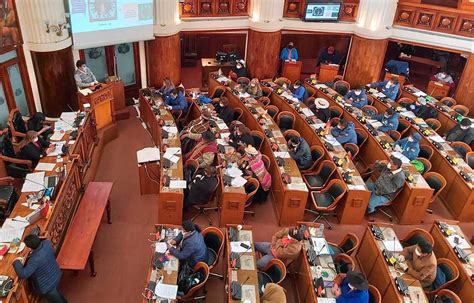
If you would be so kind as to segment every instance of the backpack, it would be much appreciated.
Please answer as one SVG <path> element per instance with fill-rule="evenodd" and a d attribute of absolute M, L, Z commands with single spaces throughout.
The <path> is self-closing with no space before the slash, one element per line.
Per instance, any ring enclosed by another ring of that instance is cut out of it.
<path fill-rule="evenodd" d="M 204 274 L 200 271 L 196 271 L 195 273 L 187 261 L 181 268 L 178 278 L 178 294 L 187 294 L 191 288 L 192 289 L 195 286 L 201 283 L 204 279 Z"/>

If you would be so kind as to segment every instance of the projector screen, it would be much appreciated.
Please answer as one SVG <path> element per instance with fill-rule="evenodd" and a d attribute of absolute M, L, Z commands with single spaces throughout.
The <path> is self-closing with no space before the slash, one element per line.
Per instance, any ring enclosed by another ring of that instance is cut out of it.
<path fill-rule="evenodd" d="M 306 21 L 338 21 L 339 17 L 339 13 L 341 5 L 341 3 L 311 3 L 311 2 L 307 4 L 305 13 L 304 17 Z"/>
<path fill-rule="evenodd" d="M 153 39 L 153 9 L 153 0 L 68 0 L 73 39 L 74 48 L 79 49 L 118 44 L 128 42 L 133 42 Z"/>

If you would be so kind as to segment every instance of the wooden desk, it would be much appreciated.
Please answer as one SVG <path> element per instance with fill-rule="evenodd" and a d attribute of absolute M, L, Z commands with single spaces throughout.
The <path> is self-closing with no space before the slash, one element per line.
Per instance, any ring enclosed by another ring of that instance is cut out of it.
<path fill-rule="evenodd" d="M 221 69 L 224 75 L 228 75 L 231 70 L 234 65 L 235 67 L 235 62 L 228 62 L 221 64 L 214 58 L 202 58 L 201 60 L 202 74 L 202 86 L 205 87 L 208 85 L 209 74 L 218 70 L 219 69 Z"/>
<path fill-rule="evenodd" d="M 322 63 L 320 66 L 320 70 L 318 78 L 318 81 L 322 83 L 335 81 L 334 80 L 334 78 L 338 75 L 339 69 L 339 65 L 335 64 L 326 64 Z"/>
<path fill-rule="evenodd" d="M 343 159 L 347 159 L 347 153 L 342 145 L 336 145 L 334 151 L 329 151 L 325 146 L 323 137 L 317 136 L 316 129 L 325 127 L 325 123 L 317 118 L 309 108 L 302 102 L 300 102 L 287 93 L 279 95 L 275 92 L 281 87 L 270 81 L 264 80 L 271 85 L 274 90 L 270 97 L 272 104 L 276 106 L 281 110 L 292 112 L 296 118 L 294 130 L 297 130 L 310 146 L 317 145 L 323 148 L 325 152 L 325 158 L 334 162 L 334 158 Z M 370 196 L 369 192 L 364 181 L 358 171 L 353 162 L 349 159 L 349 163 L 345 162 L 342 167 L 338 167 L 336 177 L 341 180 L 344 180 L 343 173 L 348 170 L 353 170 L 351 182 L 346 182 L 347 187 L 347 191 L 337 208 L 337 214 L 341 224 L 360 224 L 364 218 Z M 312 125 L 307 121 L 312 121 Z"/>
<path fill-rule="evenodd" d="M 403 112 L 399 119 L 404 119 L 411 123 L 410 133 L 416 131 L 423 137 L 419 144 L 428 145 L 435 151 L 430 161 L 432 165 L 432 170 L 443 175 L 447 182 L 446 186 L 439 196 L 455 219 L 463 221 L 468 221 L 474 219 L 474 172 L 469 166 L 447 142 L 442 143 L 442 150 L 438 149 L 433 143 L 434 138 L 441 139 L 437 133 L 430 129 L 430 135 L 426 135 L 423 129 L 429 129 L 428 125 L 420 118 L 408 120 Z M 381 99 L 374 96 L 375 90 L 370 89 L 368 95 L 373 101 L 374 106 L 384 111 L 390 107 L 395 108 L 399 107 L 399 104 L 390 99 Z M 460 174 L 461 172 L 466 175 L 470 175 L 473 181 L 469 182 L 464 179 Z M 446 157 L 457 158 L 458 164 L 452 164 Z"/>
<path fill-rule="evenodd" d="M 160 185 L 160 166 L 159 161 L 154 162 L 138 163 L 138 167 L 140 184 L 140 195 L 153 194 L 158 194 Z"/>
<path fill-rule="evenodd" d="M 433 249 L 437 258 L 447 258 L 456 264 L 459 271 L 459 277 L 449 288 L 452 290 L 461 298 L 462 302 L 474 302 L 474 282 L 470 279 L 474 274 L 474 247 L 469 242 L 469 240 L 458 225 L 456 221 L 448 221 L 444 220 L 442 221 L 435 221 L 431 229 L 431 234 L 435 242 Z M 469 256 L 470 263 L 463 263 L 457 256 L 452 246 L 449 242 L 447 237 L 440 228 L 439 223 L 448 225 L 453 230 L 453 234 L 464 238 L 470 246 L 470 248 L 463 250 L 467 253 L 472 255 Z"/>
<path fill-rule="evenodd" d="M 154 142 L 160 149 L 162 159 L 165 152 L 164 145 L 171 148 L 181 148 L 181 144 L 179 134 L 168 133 L 168 138 L 162 138 L 162 126 L 177 127 L 171 112 L 166 110 L 161 99 L 153 99 L 149 97 L 145 97 L 140 93 L 140 110 L 142 114 L 142 118 L 150 131 Z M 159 203 L 158 218 L 158 223 L 175 224 L 181 224 L 182 219 L 183 201 L 183 189 L 175 189 L 171 188 L 162 182 L 160 182 L 158 202 Z M 167 176 L 171 180 L 183 180 L 183 164 L 182 153 L 175 155 L 180 157 L 177 163 L 173 164 L 167 169 L 164 165 L 160 165 L 161 170 L 160 175 L 160 180 L 162 180 L 163 176 Z"/>
<path fill-rule="evenodd" d="M 395 74 L 387 72 L 386 72 L 384 77 L 384 81 L 390 80 L 394 77 L 397 78 L 400 86 L 403 86 L 406 80 L 406 77 L 402 75 Z"/>
<path fill-rule="evenodd" d="M 382 302 L 398 303 L 411 302 L 428 303 L 428 299 L 424 292 L 420 282 L 411 276 L 400 271 L 388 264 L 383 255 L 383 249 L 391 250 L 384 246 L 383 241 L 381 241 L 375 238 L 369 226 L 368 226 L 360 244 L 356 257 L 362 271 L 368 279 L 369 283 L 378 289 L 382 296 Z M 397 236 L 392 228 L 388 226 L 379 225 L 383 233 L 384 238 L 391 242 L 399 242 Z M 409 296 L 404 296 L 398 291 L 394 278 L 401 277 L 409 287 Z M 397 257 L 399 252 L 391 252 Z"/>
<path fill-rule="evenodd" d="M 262 147 L 261 152 L 269 157 L 271 164 L 270 170 L 272 177 L 272 191 L 274 204 L 279 224 L 281 226 L 295 225 L 297 221 L 303 220 L 305 207 L 307 200 L 308 191 L 304 183 L 299 170 L 294 160 L 290 157 L 284 158 L 284 167 L 279 167 L 274 152 L 271 147 L 271 141 L 277 144 L 281 152 L 287 152 L 287 143 L 278 126 L 263 108 L 259 102 L 252 98 L 243 98 L 236 92 L 231 89 L 237 86 L 235 82 L 231 81 L 225 95 L 229 100 L 230 107 L 237 108 L 242 108 L 243 114 L 240 121 L 252 130 L 258 130 L 265 134 L 265 130 L 269 130 L 273 134 L 273 138 L 266 137 Z M 285 184 L 280 176 L 283 172 L 287 174 L 291 177 L 291 184 Z M 219 81 L 211 77 L 209 80 L 210 89 L 213 89 L 216 85 L 221 85 Z M 259 124 L 258 119 L 262 118 L 266 121 L 264 126 Z M 227 78 L 222 81 L 230 81 Z M 251 112 L 250 107 L 255 114 Z"/>
<path fill-rule="evenodd" d="M 448 96 L 449 92 L 451 88 L 450 85 L 441 82 L 430 80 L 428 84 L 427 90 L 430 94 L 431 95 L 436 96 L 436 98 L 442 98 Z"/>
<path fill-rule="evenodd" d="M 280 76 L 287 78 L 293 82 L 296 80 L 299 80 L 301 75 L 302 61 L 290 61 L 288 62 L 283 62 L 282 65 L 282 75 Z"/>
<path fill-rule="evenodd" d="M 83 95 L 81 92 L 77 92 L 80 108 L 82 110 L 84 110 L 84 104 L 88 103 L 93 111 L 97 125 L 97 129 L 101 129 L 113 123 L 115 120 L 113 113 L 114 113 L 114 104 L 113 85 L 101 83 L 102 88 L 98 89 L 87 95 Z"/>
<path fill-rule="evenodd" d="M 242 226 L 242 230 L 237 230 L 237 225 L 228 225 L 226 231 L 226 247 L 225 252 L 226 264 L 226 283 L 228 287 L 227 300 L 225 301 L 234 303 L 243 302 L 247 299 L 251 302 L 260 302 L 259 284 L 258 277 L 258 272 L 256 262 L 257 258 L 253 238 L 252 226 Z M 245 253 L 240 253 L 240 260 L 241 268 L 233 268 L 232 265 L 231 252 L 232 254 L 231 243 L 232 239 L 230 237 L 229 230 L 232 228 L 236 229 L 238 238 L 233 241 L 250 241 L 252 249 Z M 240 284 L 245 283 L 242 289 L 242 300 L 235 300 L 232 298 L 231 287 L 233 281 L 239 282 Z"/>
<path fill-rule="evenodd" d="M 412 164 L 408 163 L 402 166 L 403 170 L 413 176 L 413 182 L 406 181 L 404 187 L 395 200 L 393 210 L 398 218 L 400 224 L 419 224 L 425 215 L 433 193 L 433 191 Z M 381 132 L 377 132 L 376 136 L 372 135 L 368 130 L 368 125 L 359 121 L 357 117 L 366 115 L 362 111 L 354 107 L 350 106 L 352 112 L 347 111 L 348 106 L 337 92 L 323 84 L 312 85 L 305 81 L 305 85 L 313 86 L 317 91 L 317 97 L 321 97 L 327 100 L 333 106 L 337 106 L 343 109 L 343 118 L 354 123 L 357 128 L 361 128 L 365 130 L 368 138 L 365 144 L 360 148 L 359 157 L 366 166 L 373 163 L 377 160 L 388 160 L 392 152 L 383 148 L 380 142 L 386 142 L 393 144 L 391 137 Z"/>

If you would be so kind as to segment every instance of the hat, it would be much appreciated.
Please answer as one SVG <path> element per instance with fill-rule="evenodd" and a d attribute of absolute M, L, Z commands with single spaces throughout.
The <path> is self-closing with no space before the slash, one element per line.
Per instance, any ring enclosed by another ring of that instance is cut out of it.
<path fill-rule="evenodd" d="M 207 111 L 203 111 L 202 114 L 202 118 L 206 120 L 209 120 L 211 118 L 211 114 L 210 112 L 206 110 Z"/>
<path fill-rule="evenodd" d="M 326 100 L 322 98 L 316 98 L 314 101 L 314 103 L 317 109 L 325 109 L 329 108 L 329 102 Z"/>
<path fill-rule="evenodd" d="M 417 100 L 420 104 L 425 105 L 426 105 L 427 102 L 425 98 L 421 97 L 420 96 Z"/>
<path fill-rule="evenodd" d="M 245 149 L 245 151 L 247 154 L 255 156 L 258 155 L 258 151 L 255 149 L 256 148 L 250 145 L 248 145 Z"/>
<path fill-rule="evenodd" d="M 358 272 L 349 271 L 347 274 L 348 281 L 351 286 L 359 290 L 367 290 L 368 288 L 368 283 L 366 279 L 362 273 Z"/>

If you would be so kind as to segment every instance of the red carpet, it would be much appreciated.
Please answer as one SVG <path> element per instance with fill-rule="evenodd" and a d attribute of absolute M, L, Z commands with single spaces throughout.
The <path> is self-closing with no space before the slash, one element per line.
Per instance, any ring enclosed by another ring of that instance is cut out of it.
<path fill-rule="evenodd" d="M 141 302 L 141 293 L 146 283 L 146 276 L 150 263 L 152 250 L 147 240 L 148 235 L 157 221 L 157 195 L 140 196 L 139 189 L 138 171 L 135 151 L 151 144 L 151 139 L 135 117 L 130 119 L 118 122 L 119 137 L 104 148 L 96 179 L 98 181 L 113 181 L 114 185 L 111 198 L 112 206 L 112 224 L 108 225 L 104 220 L 99 229 L 94 247 L 94 252 L 97 276 L 93 279 L 88 268 L 76 276 L 71 272 L 64 272 L 61 288 L 70 302 Z M 270 201 L 261 205 L 253 205 L 256 217 L 245 217 L 245 224 L 254 225 L 254 240 L 259 241 L 269 241 L 273 233 L 281 228 L 275 224 L 276 218 Z M 449 214 L 439 201 L 433 204 L 434 215 L 427 215 L 424 225 L 394 226 L 400 239 L 411 230 L 420 227 L 429 231 L 434 219 L 441 217 L 450 218 Z M 362 238 L 367 222 L 359 226 L 343 225 L 334 224 L 334 229 L 326 231 L 327 240 L 338 243 L 348 231 L 354 233 Z M 224 282 L 214 277 L 209 277 L 207 302 L 224 302 Z M 287 278 L 282 284 L 287 290 L 288 302 L 296 302 L 291 280 Z M 465 233 L 470 237 L 474 231 L 474 223 L 461 224 Z M 204 229 L 207 225 L 207 221 L 203 216 L 196 221 Z M 222 273 L 222 261 L 214 271 Z M 308 213 L 304 219 L 311 221 L 315 218 Z M 214 222 L 218 222 L 217 213 L 211 213 Z M 378 221 L 386 222 L 386 218 L 377 218 Z M 194 213 L 185 214 L 189 219 Z M 337 220 L 331 218 L 333 223 Z"/>

